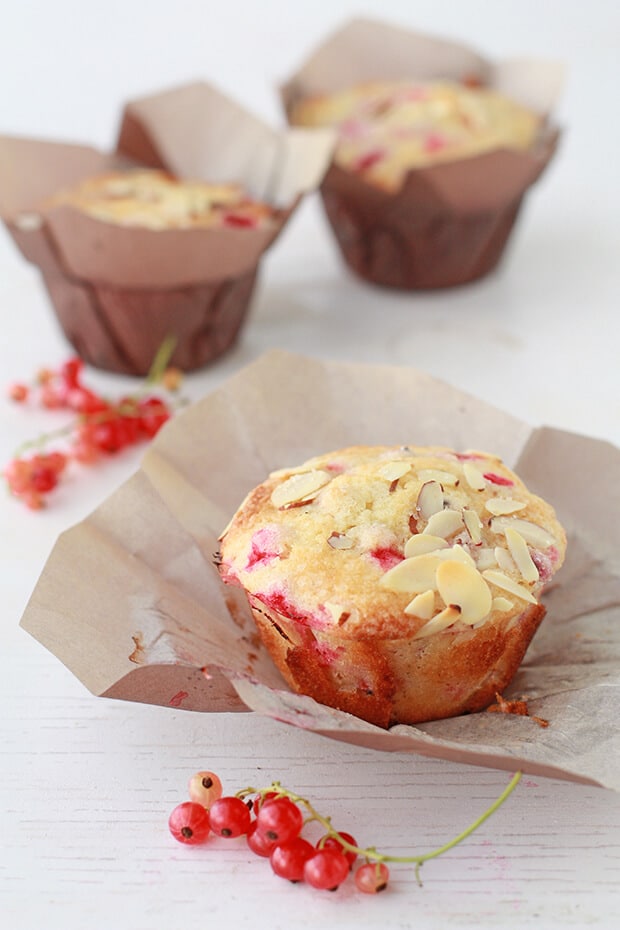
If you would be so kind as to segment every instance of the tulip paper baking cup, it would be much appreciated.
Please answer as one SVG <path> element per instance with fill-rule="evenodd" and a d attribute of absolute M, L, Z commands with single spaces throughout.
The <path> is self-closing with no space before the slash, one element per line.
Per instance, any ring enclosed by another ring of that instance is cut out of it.
<path fill-rule="evenodd" d="M 534 145 L 525 151 L 499 149 L 471 157 L 410 170 L 399 192 L 389 193 L 365 181 L 361 176 L 332 164 L 320 188 L 325 210 L 346 263 L 362 278 L 383 286 L 406 289 L 428 289 L 459 285 L 484 276 L 498 265 L 529 187 L 538 179 L 555 152 L 560 132 L 546 121 Z M 563 69 L 555 63 L 526 59 L 493 63 L 465 46 L 401 29 L 379 22 L 360 19 L 350 22 L 326 40 L 280 91 L 288 117 L 297 101 L 316 94 L 337 92 L 359 83 L 376 80 L 472 80 L 497 90 L 548 117 L 561 89 Z"/>
<path fill-rule="evenodd" d="M 204 712 L 251 710 L 329 737 L 385 751 L 413 752 L 458 761 L 574 780 L 620 789 L 618 700 L 620 691 L 620 506 L 617 477 L 620 470 L 620 450 L 604 442 L 546 427 L 536 429 L 421 372 L 412 369 L 326 362 L 272 350 L 167 424 L 150 447 L 139 470 L 88 518 L 59 537 L 22 618 L 22 626 L 64 662 L 94 694 Z M 222 584 L 213 561 L 221 532 L 248 491 L 275 469 L 299 463 L 324 451 L 356 444 L 412 444 L 478 448 L 499 454 L 533 491 L 553 503 L 569 537 L 567 561 L 544 596 L 547 614 L 506 697 L 528 696 L 530 711 L 550 721 L 544 730 L 530 718 L 485 712 L 385 730 L 289 690 L 260 641 L 243 591 Z"/>
<path fill-rule="evenodd" d="M 65 336 L 86 361 L 100 368 L 140 375 L 146 374 L 162 342 L 171 335 L 177 339 L 172 363 L 185 370 L 195 369 L 218 357 L 233 344 L 247 314 L 261 257 L 278 235 L 304 193 L 317 187 L 329 163 L 333 142 L 332 131 L 274 131 L 208 84 L 196 83 L 128 103 L 124 109 L 116 151 L 108 155 L 85 146 L 0 136 L 0 213 L 23 256 L 38 266 Z M 241 183 L 251 195 L 275 208 L 274 222 L 267 227 L 210 229 L 200 228 L 159 230 L 116 225 L 93 218 L 70 206 L 44 206 L 46 199 L 66 187 L 107 170 L 129 165 L 162 168 L 181 178 Z"/>

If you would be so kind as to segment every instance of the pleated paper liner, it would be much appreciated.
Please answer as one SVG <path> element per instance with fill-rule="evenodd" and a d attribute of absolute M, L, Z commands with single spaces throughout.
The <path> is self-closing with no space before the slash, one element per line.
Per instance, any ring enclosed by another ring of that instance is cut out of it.
<path fill-rule="evenodd" d="M 89 517 L 59 537 L 21 620 L 23 627 L 55 654 L 94 694 L 204 712 L 252 710 L 323 735 L 385 751 L 414 752 L 458 761 L 581 781 L 620 789 L 618 708 L 620 624 L 620 505 L 617 492 L 620 451 L 609 443 L 547 427 L 534 428 L 484 402 L 414 369 L 320 361 L 272 350 L 168 423 L 149 449 L 138 472 Z M 486 712 L 387 730 L 289 691 L 260 641 L 244 593 L 223 585 L 213 562 L 219 535 L 247 492 L 275 469 L 302 462 L 312 455 L 356 444 L 442 444 L 456 449 L 479 448 L 499 455 L 521 476 L 531 490 L 552 503 L 569 536 L 567 561 L 543 597 L 548 612 L 506 697 L 527 695 L 531 712 L 550 721 L 544 730 L 529 718 Z"/>

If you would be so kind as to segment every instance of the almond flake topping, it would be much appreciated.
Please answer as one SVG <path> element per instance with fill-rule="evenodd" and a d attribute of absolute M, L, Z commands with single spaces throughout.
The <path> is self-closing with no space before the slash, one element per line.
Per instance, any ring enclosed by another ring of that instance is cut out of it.
<path fill-rule="evenodd" d="M 327 542 L 332 548 L 340 550 L 350 549 L 355 546 L 354 540 L 342 533 L 333 532 L 327 540 Z"/>
<path fill-rule="evenodd" d="M 290 504 L 307 500 L 331 480 L 332 475 L 322 470 L 315 470 L 293 475 L 275 488 L 271 496 L 271 502 L 277 507 L 283 507 Z"/>
<path fill-rule="evenodd" d="M 409 472 L 411 469 L 411 463 L 396 460 L 389 462 L 382 466 L 377 470 L 377 474 L 391 482 L 399 479 Z"/>
<path fill-rule="evenodd" d="M 491 520 L 491 528 L 493 532 L 500 533 L 505 533 L 506 527 L 511 527 L 517 531 L 523 537 L 526 542 L 535 547 L 546 548 L 555 544 L 556 540 L 548 532 L 538 525 L 522 519 L 514 518 L 497 517 Z"/>
<path fill-rule="evenodd" d="M 380 587 L 399 593 L 417 594 L 430 590 L 437 590 L 436 574 L 440 564 L 447 562 L 458 562 L 465 565 L 475 571 L 475 563 L 462 546 L 456 545 L 451 547 L 436 550 L 411 557 L 406 558 L 383 575 L 379 582 Z"/>
<path fill-rule="evenodd" d="M 479 572 L 496 566 L 497 562 L 495 555 L 494 549 L 485 547 L 477 550 L 476 553 L 476 562 Z"/>
<path fill-rule="evenodd" d="M 485 489 L 486 485 L 486 480 L 480 470 L 470 462 L 463 462 L 463 469 L 465 478 L 469 486 L 474 490 L 480 491 Z"/>
<path fill-rule="evenodd" d="M 459 477 L 450 472 L 431 468 L 427 469 L 420 469 L 418 472 L 418 477 L 424 482 L 433 480 L 438 482 L 444 486 L 457 486 L 459 482 Z"/>
<path fill-rule="evenodd" d="M 404 614 L 416 616 L 424 620 L 430 620 L 434 614 L 435 592 L 432 590 L 428 590 L 415 596 L 404 610 Z"/>
<path fill-rule="evenodd" d="M 490 499 L 485 503 L 485 507 L 492 515 L 502 515 L 511 514 L 522 510 L 527 506 L 525 502 L 523 502 L 508 498 L 503 498 L 499 497 Z"/>
<path fill-rule="evenodd" d="M 451 547 L 437 551 L 437 557 L 442 561 L 449 560 L 458 561 L 476 568 L 476 563 L 472 557 L 462 545 L 456 544 Z"/>
<path fill-rule="evenodd" d="M 399 593 L 417 594 L 430 590 L 436 590 L 436 571 L 440 561 L 437 553 L 432 552 L 413 557 L 407 558 L 386 572 L 381 578 L 379 582 L 380 587 Z"/>
<path fill-rule="evenodd" d="M 460 608 L 460 620 L 469 625 L 475 624 L 487 616 L 491 608 L 492 598 L 489 587 L 478 571 L 470 565 L 454 560 L 449 560 L 439 565 L 436 575 L 438 592 L 447 605 Z"/>
<path fill-rule="evenodd" d="M 507 549 L 500 547 L 496 547 L 494 550 L 495 560 L 500 569 L 505 572 L 512 572 L 516 573 L 518 570 L 516 565 Z"/>
<path fill-rule="evenodd" d="M 463 520 L 466 528 L 474 545 L 478 545 L 482 540 L 482 523 L 476 511 L 466 508 L 464 508 L 462 512 Z"/>
<path fill-rule="evenodd" d="M 492 604 L 492 610 L 499 612 L 506 612 L 510 610 L 514 607 L 514 603 L 506 598 L 501 596 L 493 597 Z"/>
<path fill-rule="evenodd" d="M 449 509 L 445 509 L 431 515 L 425 528 L 423 534 L 435 535 L 445 538 L 452 535 L 460 529 L 463 525 L 463 519 L 462 512 Z"/>
<path fill-rule="evenodd" d="M 482 577 L 492 584 L 532 604 L 538 603 L 528 589 L 514 581 L 508 576 L 500 571 L 490 569 L 482 572 Z"/>
<path fill-rule="evenodd" d="M 460 611 L 452 606 L 446 608 L 429 621 L 414 634 L 413 639 L 423 638 L 439 632 L 454 624 L 460 618 Z"/>
<path fill-rule="evenodd" d="M 531 557 L 526 541 L 520 533 L 512 527 L 506 527 L 505 532 L 507 542 L 509 550 L 520 573 L 526 582 L 535 582 L 539 580 L 539 572 Z"/>
<path fill-rule="evenodd" d="M 404 554 L 406 558 L 420 555 L 437 550 L 447 548 L 449 544 L 444 538 L 427 534 L 415 534 L 406 543 L 404 549 Z"/>
<path fill-rule="evenodd" d="M 418 511 L 421 517 L 427 520 L 434 514 L 443 510 L 443 491 L 439 482 L 435 481 L 430 481 L 423 484 L 418 494 L 416 505 Z"/>

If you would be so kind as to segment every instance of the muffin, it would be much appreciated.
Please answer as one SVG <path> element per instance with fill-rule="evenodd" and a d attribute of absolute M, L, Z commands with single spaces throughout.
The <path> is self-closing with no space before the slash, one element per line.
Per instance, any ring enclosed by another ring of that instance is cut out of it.
<path fill-rule="evenodd" d="M 541 125 L 541 116 L 491 89 L 450 82 L 394 82 L 368 82 L 337 93 L 320 95 L 300 101 L 291 109 L 290 120 L 295 125 L 332 127 L 338 134 L 334 160 L 342 169 L 359 174 L 368 182 L 389 191 L 396 191 L 403 185 L 408 170 L 469 157 L 500 148 L 525 149 L 532 145 Z"/>
<path fill-rule="evenodd" d="M 256 228 L 262 226 L 273 225 L 275 212 L 269 205 L 250 198 L 239 184 L 216 184 L 176 178 L 165 172 L 156 170 L 135 170 L 111 172 L 84 180 L 72 188 L 57 193 L 49 202 L 50 206 L 69 205 L 98 220 L 128 227 L 140 227 L 152 230 L 203 228 Z"/>
<path fill-rule="evenodd" d="M 278 471 L 249 493 L 221 537 L 219 568 L 223 581 L 245 590 L 260 635 L 291 689 L 383 727 L 427 721 L 478 711 L 488 706 L 511 681 L 544 614 L 539 595 L 563 562 L 567 540 L 551 506 L 531 492 L 498 457 L 478 451 L 458 452 L 442 447 L 374 447 L 358 446 L 315 457 L 298 467 Z"/>
<path fill-rule="evenodd" d="M 555 152 L 560 133 L 548 119 L 561 85 L 561 69 L 556 63 L 527 59 L 494 62 L 483 58 L 476 50 L 436 36 L 424 35 L 377 21 L 356 18 L 326 38 L 280 89 L 287 118 L 294 125 L 332 127 L 338 134 L 336 154 L 320 188 L 325 210 L 345 262 L 361 279 L 377 285 L 407 290 L 434 289 L 461 285 L 488 275 L 503 256 L 527 192 L 543 172 Z"/>

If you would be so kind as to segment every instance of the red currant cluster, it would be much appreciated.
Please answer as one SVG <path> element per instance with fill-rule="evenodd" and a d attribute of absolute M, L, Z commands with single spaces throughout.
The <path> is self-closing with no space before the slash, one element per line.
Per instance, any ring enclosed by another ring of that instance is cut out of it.
<path fill-rule="evenodd" d="M 93 464 L 102 456 L 118 453 L 127 446 L 151 439 L 171 416 L 171 409 L 165 399 L 154 394 L 139 393 L 134 396 L 126 396 L 117 401 L 109 401 L 83 384 L 83 364 L 80 358 L 74 357 L 65 362 L 58 370 L 43 369 L 39 373 L 33 386 L 15 382 L 9 389 L 9 398 L 18 403 L 25 403 L 31 400 L 46 409 L 70 411 L 75 417 L 70 424 L 23 446 L 23 450 L 34 446 L 39 450 L 53 441 L 62 442 L 61 448 L 50 452 L 37 451 L 32 454 L 17 454 L 3 471 L 11 492 L 31 509 L 39 509 L 45 505 L 45 496 L 57 486 L 60 477 L 70 460 L 85 464 Z M 177 370 L 169 369 L 162 374 L 161 383 L 169 390 L 176 389 L 179 381 Z"/>
<path fill-rule="evenodd" d="M 414 864 L 416 878 L 420 884 L 420 869 L 424 862 L 442 855 L 469 836 L 502 805 L 518 784 L 522 772 L 517 772 L 500 795 L 480 817 L 454 838 L 431 852 L 409 856 L 394 856 L 378 852 L 375 847 L 361 848 L 350 834 L 334 829 L 330 818 L 322 816 L 308 800 L 288 790 L 276 782 L 264 789 L 246 788 L 230 796 L 223 796 L 222 785 L 218 776 L 211 771 L 199 771 L 189 781 L 189 800 L 177 806 L 169 816 L 169 830 L 180 843 L 201 844 L 207 841 L 210 834 L 226 838 L 244 837 L 248 847 L 257 855 L 268 858 L 275 874 L 292 882 L 305 882 L 315 888 L 335 891 L 346 878 L 359 858 L 364 860 L 355 870 L 355 885 L 359 891 L 371 894 L 384 890 L 390 877 L 386 862 Z M 306 825 L 313 822 L 320 824 L 325 832 L 314 845 L 301 835 Z"/>
<path fill-rule="evenodd" d="M 169 820 L 170 831 L 178 841 L 188 844 L 205 843 L 210 833 L 225 838 L 245 837 L 247 845 L 256 855 L 268 858 L 275 874 L 292 882 L 305 882 L 315 888 L 335 891 L 348 876 L 359 856 L 372 856 L 376 861 L 367 861 L 358 867 L 355 876 L 355 883 L 360 892 L 375 893 L 386 889 L 389 873 L 381 859 L 386 858 L 371 850 L 362 850 L 350 834 L 333 830 L 329 819 L 321 817 L 307 800 L 296 795 L 276 783 L 264 790 L 245 789 L 233 796 L 222 796 L 222 783 L 214 772 L 202 771 L 194 775 L 189 782 L 190 800 L 179 805 L 172 811 Z M 301 835 L 304 825 L 317 820 L 327 831 L 314 845 Z M 308 815 L 305 819 L 301 807 L 305 808 Z"/>

